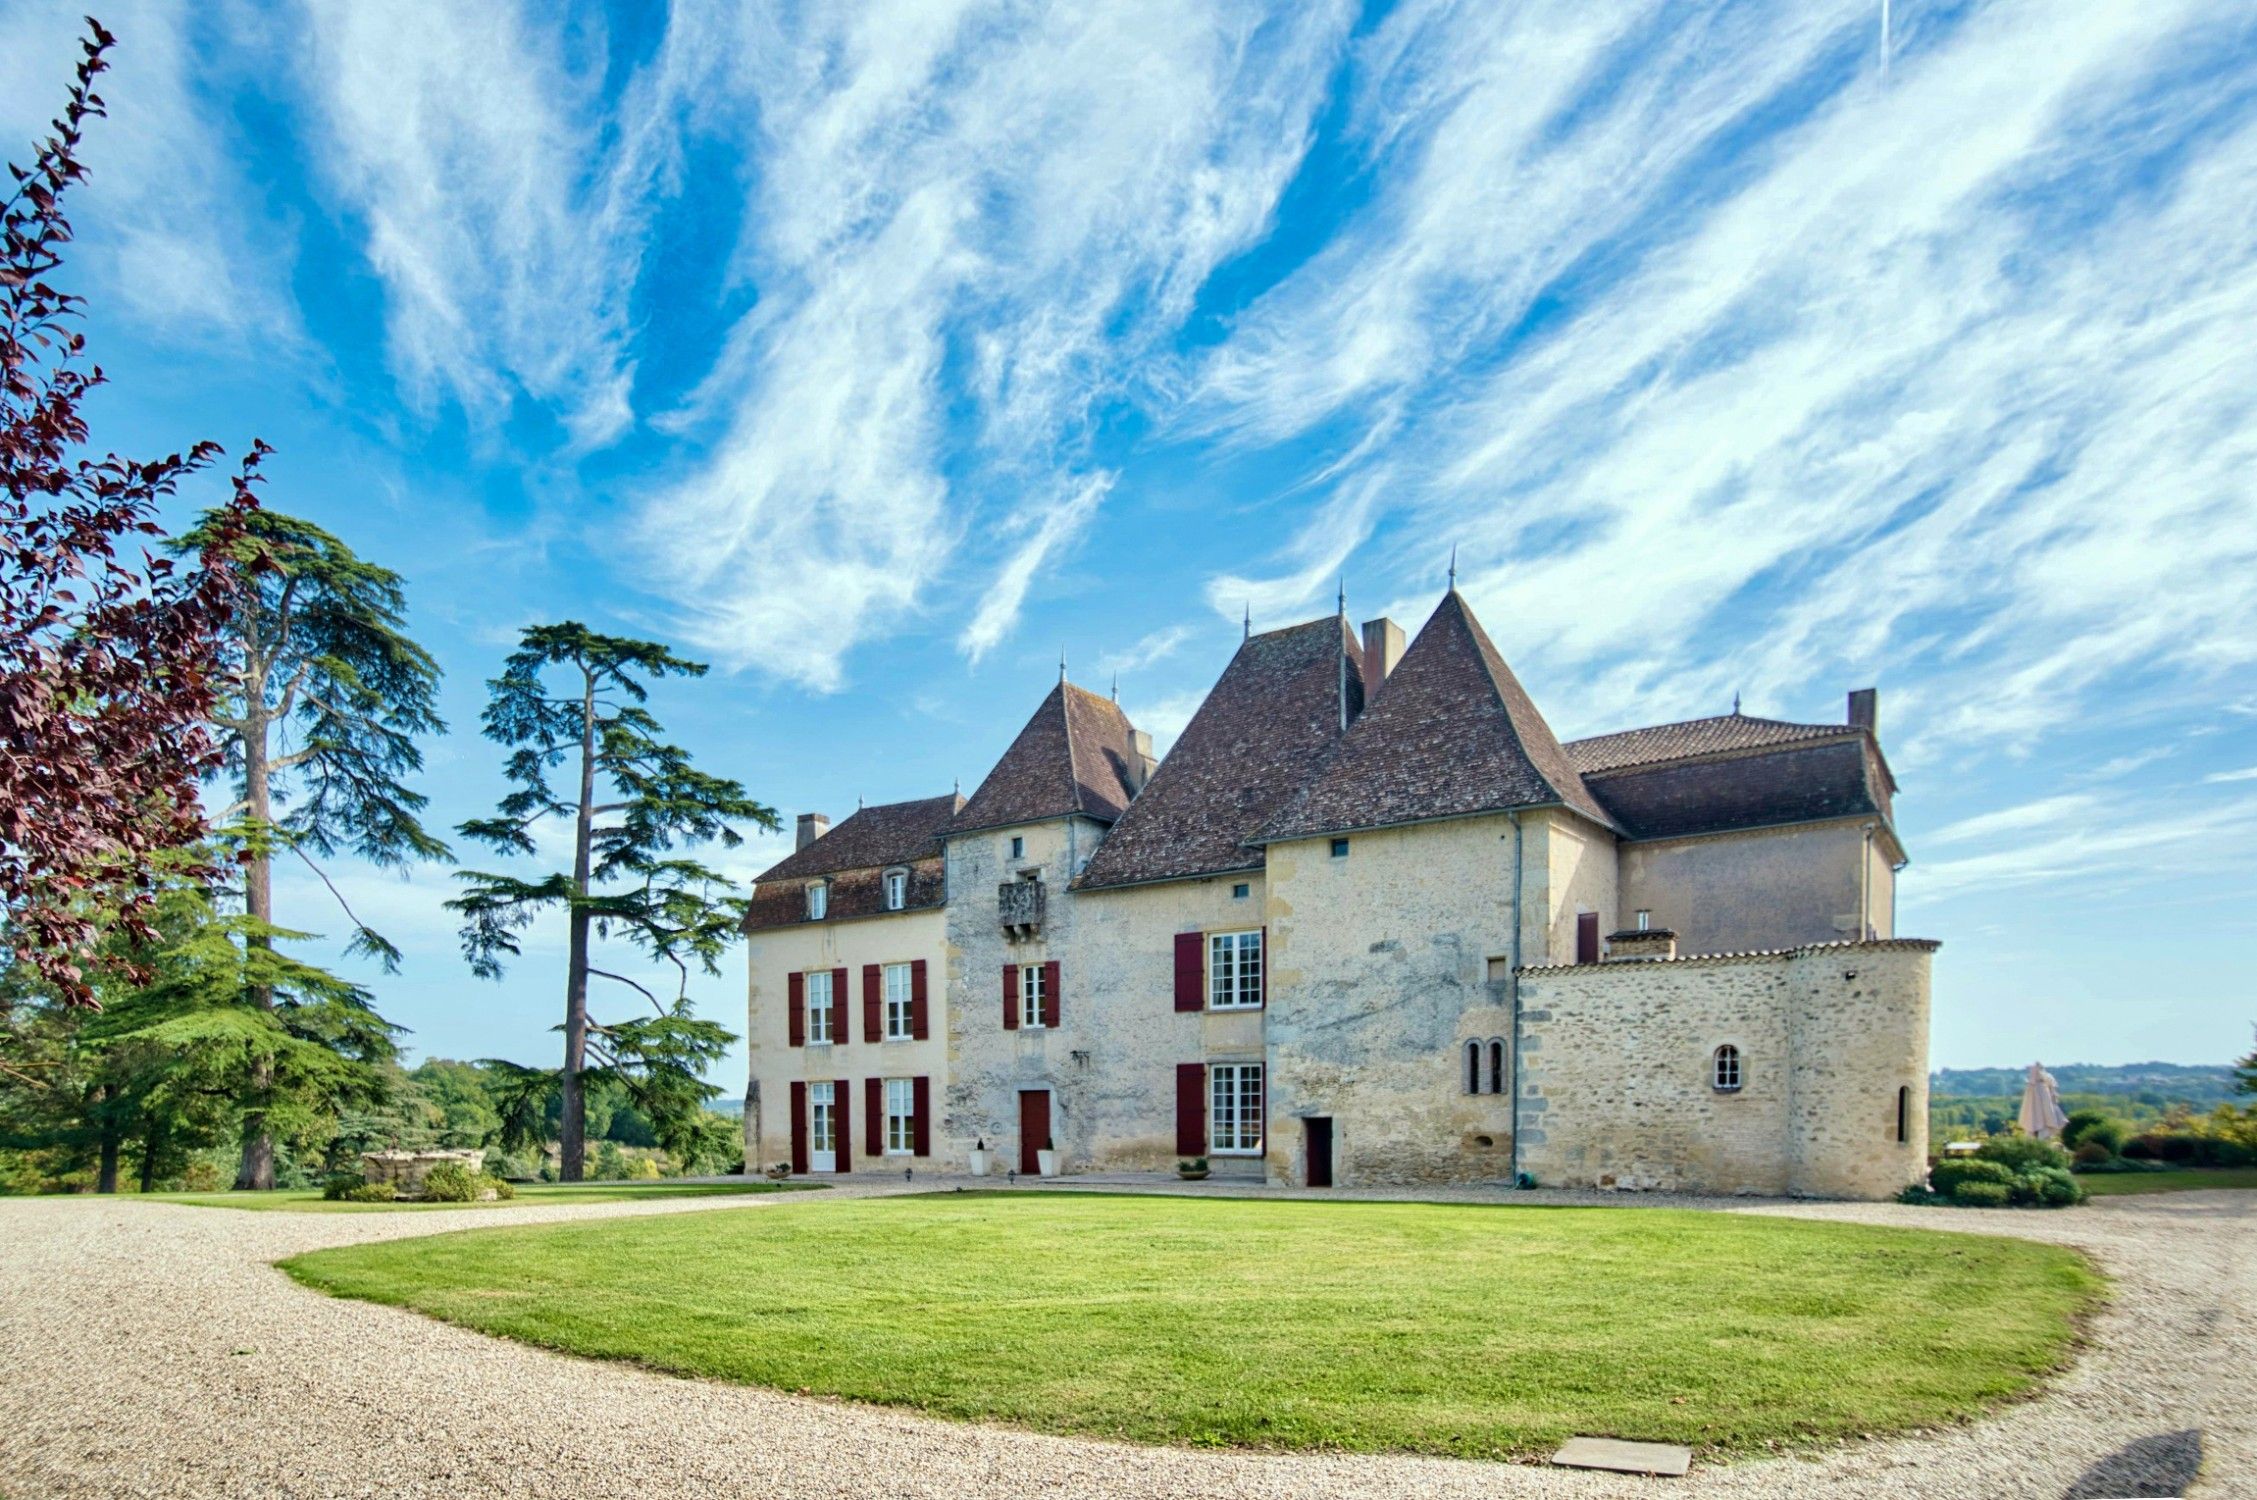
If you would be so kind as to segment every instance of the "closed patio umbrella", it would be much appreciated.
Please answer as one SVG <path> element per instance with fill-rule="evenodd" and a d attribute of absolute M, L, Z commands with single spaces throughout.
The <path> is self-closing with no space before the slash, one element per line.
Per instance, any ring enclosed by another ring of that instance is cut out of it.
<path fill-rule="evenodd" d="M 2067 1121 L 2067 1117 L 2061 1108 L 2056 1080 L 2041 1064 L 2035 1062 L 2029 1067 L 2018 1117 L 2019 1125 L 2025 1134 L 2038 1139 L 2048 1139 L 2058 1134 Z"/>

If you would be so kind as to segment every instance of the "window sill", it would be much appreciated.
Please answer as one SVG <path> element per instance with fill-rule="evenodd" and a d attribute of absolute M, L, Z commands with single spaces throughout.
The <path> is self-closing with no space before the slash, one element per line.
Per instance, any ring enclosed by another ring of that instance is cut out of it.
<path fill-rule="evenodd" d="M 1261 1147 L 1253 1148 L 1211 1148 L 1207 1154 L 1211 1157 L 1223 1157 L 1239 1159 L 1259 1158 L 1265 1155 L 1265 1150 Z"/>
<path fill-rule="evenodd" d="M 1260 1003 L 1241 1003 L 1243 1004 L 1220 1005 L 1210 1004 L 1207 1008 L 1210 1013 L 1244 1013 L 1259 1012 L 1266 1007 Z"/>

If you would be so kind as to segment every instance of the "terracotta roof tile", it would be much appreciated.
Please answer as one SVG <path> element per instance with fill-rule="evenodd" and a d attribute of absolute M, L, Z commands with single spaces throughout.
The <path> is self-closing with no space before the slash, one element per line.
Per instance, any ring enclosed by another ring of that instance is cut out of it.
<path fill-rule="evenodd" d="M 938 835 L 963 805 L 962 797 L 950 795 L 861 808 L 803 849 L 799 849 L 758 876 L 755 883 L 799 879 L 850 869 L 874 869 L 939 857 Z"/>
<path fill-rule="evenodd" d="M 1862 733 L 1848 724 L 1801 724 L 1743 715 L 1736 713 L 1623 731 L 1569 742 L 1564 748 L 1577 768 L 1586 775 L 1715 753 L 1764 748 L 1803 741 L 1843 737 Z"/>
<path fill-rule="evenodd" d="M 1608 827 L 1614 822 L 1590 793 L 1560 744 L 1459 594 L 1447 595 L 1321 772 L 1265 825 L 1260 838 L 1272 841 L 1522 807 L 1563 804 Z"/>
<path fill-rule="evenodd" d="M 1351 721 L 1362 709 L 1362 657 L 1354 635 L 1337 616 L 1252 636 L 1241 645 L 1149 784 L 1105 837 L 1075 886 L 1087 889 L 1260 868 L 1262 853 L 1245 843 L 1318 766 L 1341 734 L 1343 692 Z"/>
<path fill-rule="evenodd" d="M 1078 814 L 1109 822 L 1119 817 L 1132 799 L 1133 728 L 1116 703 L 1063 681 L 1053 688 L 947 828 L 951 834 Z"/>

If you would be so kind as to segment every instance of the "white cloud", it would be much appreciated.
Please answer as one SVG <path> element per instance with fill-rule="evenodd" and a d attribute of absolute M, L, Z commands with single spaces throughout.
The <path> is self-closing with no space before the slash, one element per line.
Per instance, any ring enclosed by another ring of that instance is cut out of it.
<path fill-rule="evenodd" d="M 2206 784 L 2232 783 L 2257 780 L 2257 766 L 2238 770 L 2208 774 L 2203 779 Z"/>
<path fill-rule="evenodd" d="M 1912 867 L 1904 879 L 1901 900 L 1909 908 L 1970 891 L 1991 892 L 2042 882 L 2064 893 L 2091 887 L 2121 888 L 2243 868 L 2243 842 L 2257 830 L 2257 801 L 2245 801 L 2220 810 L 2173 816 L 2169 814 L 2119 818 L 2097 826 L 2080 826 L 2044 840 L 2019 842 L 1994 852 Z"/>
<path fill-rule="evenodd" d="M 974 617 L 959 638 L 959 647 L 976 664 L 1015 624 L 1036 571 L 1084 529 L 1113 481 L 1109 474 L 1082 480 L 1072 491 L 1023 521 L 1032 526 L 1032 534 L 1016 546 L 984 593 Z"/>
<path fill-rule="evenodd" d="M 1923 842 L 1940 844 L 1995 837 L 2004 834 L 2023 834 L 2069 822 L 2085 823 L 2104 805 L 2100 797 L 2085 792 L 2055 796 L 1966 818 L 1925 834 Z"/>
<path fill-rule="evenodd" d="M 1101 673 L 1137 672 L 1172 657 L 1193 636 L 1192 626 L 1176 625 L 1148 633 L 1125 649 L 1105 654 L 1099 658 L 1098 667 Z"/>

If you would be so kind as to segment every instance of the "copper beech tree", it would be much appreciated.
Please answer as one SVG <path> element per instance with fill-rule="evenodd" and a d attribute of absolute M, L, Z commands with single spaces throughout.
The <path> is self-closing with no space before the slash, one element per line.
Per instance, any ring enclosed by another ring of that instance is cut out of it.
<path fill-rule="evenodd" d="M 85 173 L 78 157 L 85 124 L 105 111 L 92 86 L 115 39 L 94 21 L 64 109 L 27 168 L 10 163 L 11 191 L 0 207 L 0 898 L 8 910 L 9 958 L 30 965 L 74 1005 L 96 1003 L 89 972 L 105 912 L 131 935 L 150 937 L 157 888 L 151 856 L 196 843 L 207 832 L 196 789 L 219 752 L 206 725 L 221 691 L 218 637 L 243 570 L 256 562 L 242 535 L 266 445 L 254 443 L 197 555 L 177 561 L 157 554 L 159 508 L 185 477 L 210 466 L 222 451 L 209 441 L 154 462 L 90 454 L 85 402 L 105 377 L 85 360 L 80 298 L 53 285 L 72 235 L 62 200 Z"/>

